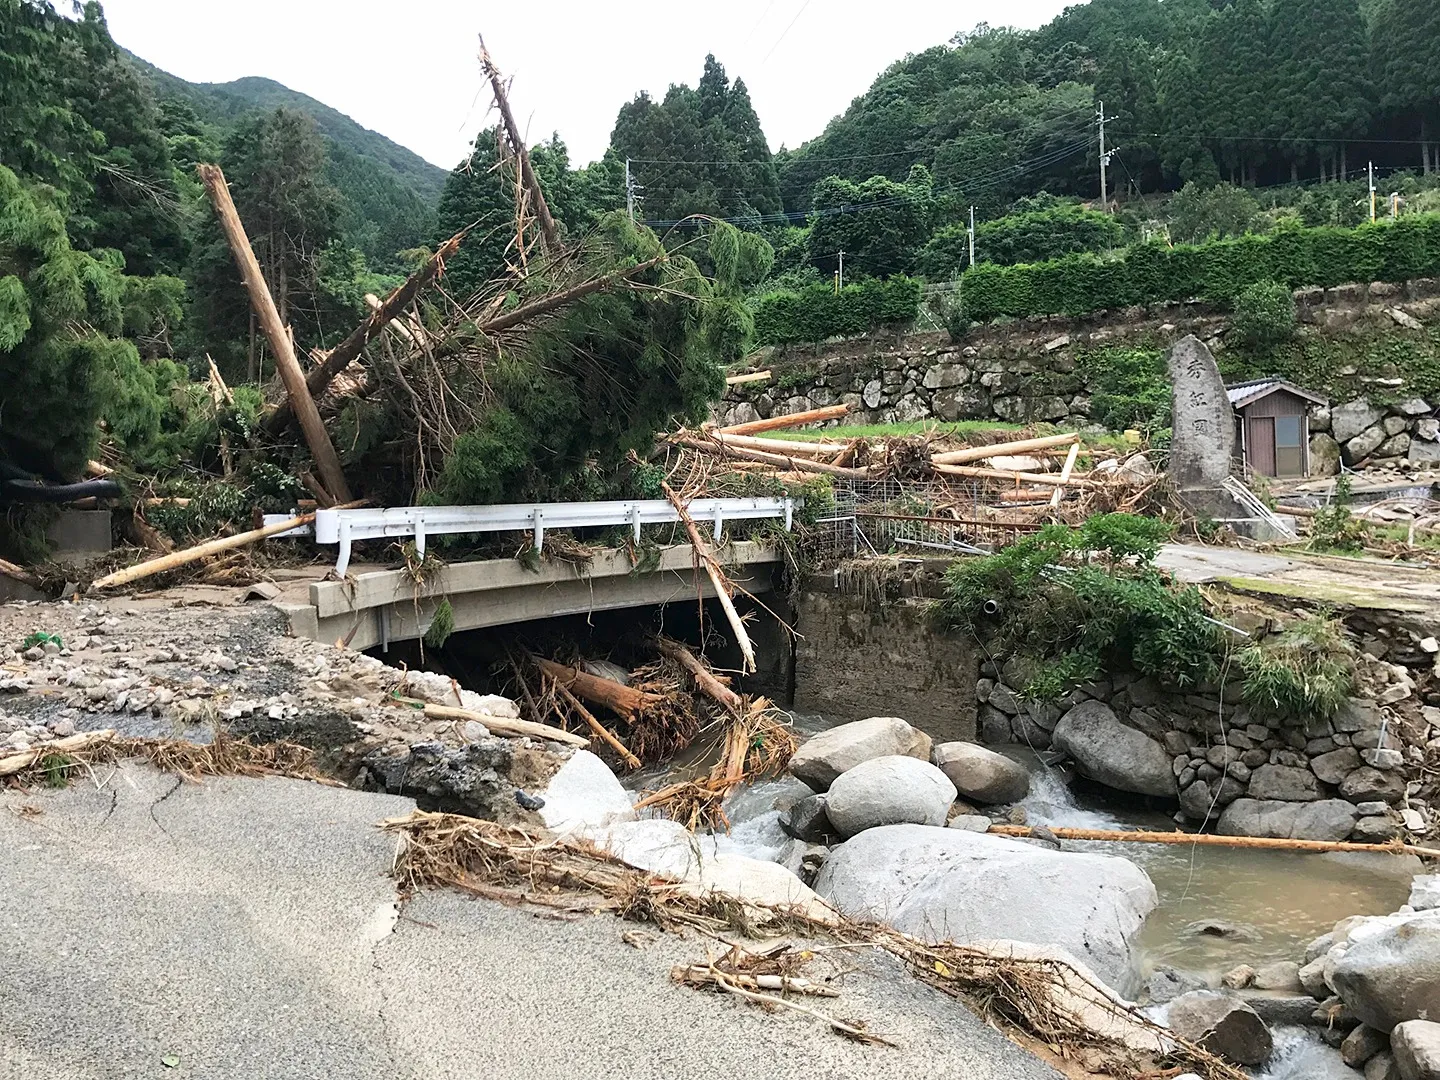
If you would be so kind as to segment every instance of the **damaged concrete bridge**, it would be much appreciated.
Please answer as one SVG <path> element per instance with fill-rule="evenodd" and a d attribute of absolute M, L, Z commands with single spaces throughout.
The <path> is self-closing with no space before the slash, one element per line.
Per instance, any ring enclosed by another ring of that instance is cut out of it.
<path fill-rule="evenodd" d="M 679 512 L 666 499 L 460 507 L 413 507 L 318 512 L 313 530 L 317 543 L 340 546 L 333 580 L 311 583 L 306 603 L 279 602 L 295 635 L 327 642 L 342 641 L 358 651 L 425 636 L 442 602 L 449 602 L 455 632 L 596 611 L 652 606 L 716 595 L 711 579 L 695 570 L 700 564 L 694 544 L 674 544 L 661 547 L 657 558 L 634 563 L 628 550 L 604 549 L 585 559 L 570 560 L 542 555 L 545 529 L 623 526 L 633 529 L 638 548 L 642 527 L 682 522 Z M 352 543 L 379 538 L 410 538 L 423 559 L 428 536 L 530 531 L 536 561 L 505 558 L 449 563 L 421 575 L 406 568 L 349 572 Z M 772 570 L 781 557 L 775 545 L 753 541 L 724 541 L 724 525 L 737 521 L 779 519 L 788 530 L 796 504 L 789 498 L 694 499 L 686 509 L 692 520 L 713 528 L 712 554 L 726 566 L 730 581 L 751 594 L 772 591 Z"/>

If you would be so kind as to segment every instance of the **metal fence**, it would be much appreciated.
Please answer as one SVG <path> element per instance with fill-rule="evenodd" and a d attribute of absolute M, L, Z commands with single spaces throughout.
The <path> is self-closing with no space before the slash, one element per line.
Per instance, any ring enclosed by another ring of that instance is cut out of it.
<path fill-rule="evenodd" d="M 873 480 L 837 480 L 834 486 L 835 508 L 819 521 L 818 553 L 823 562 L 887 554 L 989 553 L 1039 528 L 1035 524 L 998 521 L 993 518 L 979 484 L 934 483 L 886 478 Z"/>

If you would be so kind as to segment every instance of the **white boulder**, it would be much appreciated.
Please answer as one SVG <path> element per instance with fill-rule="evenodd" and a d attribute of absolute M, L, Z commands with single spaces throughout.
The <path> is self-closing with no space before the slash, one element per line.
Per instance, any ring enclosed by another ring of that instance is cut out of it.
<path fill-rule="evenodd" d="M 1139 989 L 1135 942 L 1145 918 L 1158 902 L 1155 889 L 1145 872 L 1126 859 L 1108 855 L 1060 852 L 992 835 L 915 825 L 894 825 L 867 830 L 833 850 L 817 878 L 815 890 L 847 917 L 877 921 L 931 942 L 1006 939 L 1063 947 L 1095 971 L 1119 993 L 1131 995 Z"/>
<path fill-rule="evenodd" d="M 956 787 L 938 767 L 909 756 L 886 756 L 865 761 L 846 771 L 832 783 L 826 796 L 826 812 L 830 822 L 841 836 L 848 837 L 879 826 L 908 823 L 936 826 L 944 825 L 947 811 L 956 798 Z"/>
<path fill-rule="evenodd" d="M 635 815 L 630 796 L 607 765 L 593 753 L 578 749 L 551 778 L 546 787 L 539 793 L 545 802 L 538 812 L 544 825 L 553 832 L 563 835 L 582 834 L 619 822 L 633 820 Z"/>
<path fill-rule="evenodd" d="M 930 737 L 899 717 L 874 717 L 838 726 L 816 734 L 800 746 L 790 761 L 791 773 L 817 791 L 823 791 L 844 772 L 865 761 L 879 757 L 901 755 L 929 761 L 931 746 Z"/>
<path fill-rule="evenodd" d="M 1330 970 L 1330 982 L 1347 1007 L 1366 1024 L 1385 1033 L 1404 1021 L 1440 1016 L 1440 918 L 1430 917 L 1440 913 L 1428 912 L 1372 934 L 1351 934 L 1347 947 Z"/>

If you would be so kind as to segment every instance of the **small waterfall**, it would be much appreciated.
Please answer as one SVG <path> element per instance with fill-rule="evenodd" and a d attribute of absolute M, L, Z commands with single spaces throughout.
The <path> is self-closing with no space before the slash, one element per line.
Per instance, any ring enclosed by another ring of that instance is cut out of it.
<path fill-rule="evenodd" d="M 1020 805 L 1025 809 L 1028 824 L 1043 824 L 1047 826 L 1096 829 L 1114 829 L 1124 827 L 1124 822 L 1119 818 L 1101 811 L 1087 810 L 1078 805 L 1073 794 L 1060 771 L 1038 759 L 1028 756 L 1019 760 L 1030 770 L 1030 792 Z"/>

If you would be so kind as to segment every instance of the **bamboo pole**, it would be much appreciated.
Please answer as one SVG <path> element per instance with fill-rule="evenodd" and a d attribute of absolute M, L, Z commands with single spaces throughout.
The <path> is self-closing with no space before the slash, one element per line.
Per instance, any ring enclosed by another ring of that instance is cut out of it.
<path fill-rule="evenodd" d="M 762 432 L 800 426 L 811 423 L 843 418 L 848 412 L 848 406 L 842 404 L 744 423 L 719 429 L 720 433 L 732 435 L 750 435 Z"/>
<path fill-rule="evenodd" d="M 349 502 L 352 498 L 338 458 L 307 385 L 288 332 L 281 320 L 273 298 L 267 286 L 219 166 L 201 163 L 197 168 L 227 239 L 256 313 L 276 358 L 276 364 L 289 400 L 328 492 L 339 502 Z"/>
<path fill-rule="evenodd" d="M 249 545 L 286 531 L 312 524 L 316 515 L 311 512 L 275 524 L 210 541 L 122 569 L 94 581 L 90 587 L 95 590 L 119 586 L 201 560 L 211 555 Z M 365 500 L 357 500 L 336 508 L 341 509 L 363 505 Z"/>
<path fill-rule="evenodd" d="M 663 655 L 679 663 L 692 677 L 700 689 L 723 707 L 737 713 L 743 709 L 744 703 L 740 695 L 723 684 L 690 650 L 680 643 L 664 637 L 656 638 L 657 649 Z"/>
<path fill-rule="evenodd" d="M 0 574 L 35 589 L 43 589 L 43 582 L 38 576 L 13 563 L 0 558 Z"/>
<path fill-rule="evenodd" d="M 594 704 L 601 705 L 628 719 L 662 700 L 658 697 L 635 689 L 541 657 L 534 657 L 535 663 L 543 673 L 551 677 L 563 688 L 569 689 L 579 696 Z"/>
<path fill-rule="evenodd" d="M 511 149 L 518 161 L 521 179 L 533 200 L 547 249 L 554 250 L 559 247 L 559 231 L 544 196 L 543 190 L 533 170 L 530 158 L 509 104 L 504 82 L 481 37 L 479 41 L 479 57 L 483 71 L 489 80 Z"/>
<path fill-rule="evenodd" d="M 1060 478 L 1062 485 L 1069 480 L 1079 455 L 1080 445 L 1078 440 L 1071 445 L 1060 474 Z M 1057 486 L 1049 502 L 1052 508 L 1058 507 L 1064 495 L 1064 486 Z"/>
<path fill-rule="evenodd" d="M 310 371 L 305 380 L 309 394 L 318 399 L 336 375 L 345 370 L 377 335 L 406 308 L 425 286 L 442 272 L 445 261 L 456 252 L 468 230 L 462 230 L 443 243 L 425 263 L 387 296 L 356 328 L 348 337 L 327 354 L 320 364 Z M 266 430 L 273 434 L 283 431 L 294 415 L 288 402 L 282 404 L 265 422 Z M 347 501 L 348 495 L 340 500 Z"/>
<path fill-rule="evenodd" d="M 811 456 L 831 455 L 850 446 L 849 442 L 784 440 L 740 435 L 731 435 L 715 431 L 714 438 L 726 445 L 765 452 Z"/>
<path fill-rule="evenodd" d="M 750 373 L 727 376 L 726 380 L 727 386 L 732 386 L 767 381 L 772 377 L 772 372 L 767 369 L 762 371 Z"/>
<path fill-rule="evenodd" d="M 97 744 L 110 741 L 117 734 L 113 728 L 84 732 L 37 745 L 31 749 L 0 757 L 0 777 L 14 775 L 36 764 L 51 755 L 62 755 L 79 751 Z"/>
<path fill-rule="evenodd" d="M 931 461 L 938 465 L 957 465 L 998 456 L 1005 456 L 1071 445 L 1078 445 L 1080 437 L 1077 433 L 1060 434 L 986 446 L 975 446 L 933 455 Z"/>
<path fill-rule="evenodd" d="M 1048 830 L 1058 839 L 1164 844 L 1182 844 L 1307 852 L 1359 852 L 1401 854 L 1412 854 L 1425 858 L 1440 858 L 1440 850 L 1394 842 L 1382 845 L 1352 842 L 1311 840 L 1165 832 L 1108 830 L 1055 827 Z M 1027 837 L 1034 835 L 1029 826 L 991 824 L 988 833 L 1008 836 Z"/>
<path fill-rule="evenodd" d="M 730 584 L 679 497 L 666 481 L 662 481 L 661 486 L 664 493 L 676 510 L 690 538 L 696 557 L 703 563 L 727 619 L 736 637 L 743 658 L 742 669 L 746 673 L 756 671 L 757 663 L 752 643 L 729 593 Z"/>
<path fill-rule="evenodd" d="M 472 710 L 449 706 L 444 706 L 426 702 L 423 706 L 424 715 L 434 718 L 477 722 L 494 734 L 550 740 L 582 748 L 588 747 L 590 741 L 575 734 L 553 726 L 516 719 L 497 717 Z M 421 704 L 416 699 L 400 699 L 406 703 Z"/>
<path fill-rule="evenodd" d="M 939 473 L 973 478 L 1006 480 L 1019 484 L 1031 484 L 1055 486 L 1065 486 L 1072 483 L 1083 483 L 1089 479 L 1088 474 L 1073 475 L 1069 478 L 1062 480 L 1059 474 L 1046 474 L 964 466 L 937 464 L 932 466 Z"/>
<path fill-rule="evenodd" d="M 870 474 L 869 467 L 857 468 L 837 466 L 807 458 L 800 458 L 748 449 L 713 440 L 706 440 L 693 437 L 677 436 L 670 441 L 704 452 L 718 453 L 723 456 L 764 463 L 784 470 L 826 474 L 856 479 L 868 478 Z"/>
<path fill-rule="evenodd" d="M 631 769 L 639 769 L 642 765 L 640 759 L 629 750 L 617 735 L 600 723 L 567 687 L 557 682 L 556 688 L 569 705 L 576 711 L 593 733 L 614 750 Z"/>

